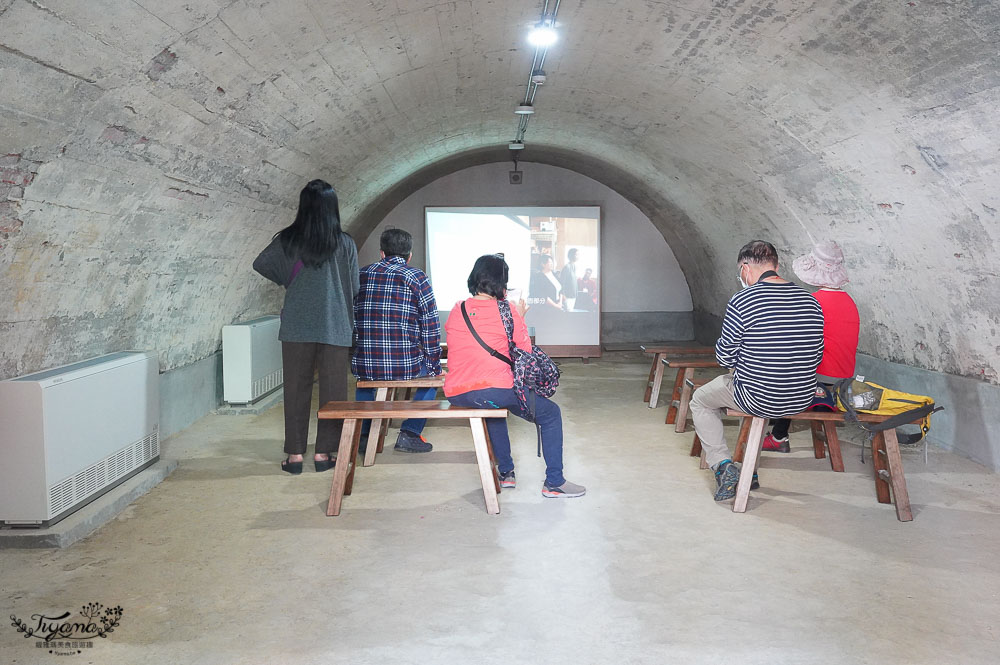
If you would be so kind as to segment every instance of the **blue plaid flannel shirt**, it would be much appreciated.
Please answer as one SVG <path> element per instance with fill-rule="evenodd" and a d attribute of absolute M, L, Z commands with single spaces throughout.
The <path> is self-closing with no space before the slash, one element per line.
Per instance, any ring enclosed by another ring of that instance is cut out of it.
<path fill-rule="evenodd" d="M 403 257 L 389 256 L 360 270 L 360 290 L 354 302 L 355 322 L 355 347 L 352 359 L 352 371 L 357 378 L 369 380 L 398 380 L 414 378 L 424 369 L 431 376 L 441 374 L 440 326 L 435 298 L 426 274 L 422 270 L 407 265 Z"/>

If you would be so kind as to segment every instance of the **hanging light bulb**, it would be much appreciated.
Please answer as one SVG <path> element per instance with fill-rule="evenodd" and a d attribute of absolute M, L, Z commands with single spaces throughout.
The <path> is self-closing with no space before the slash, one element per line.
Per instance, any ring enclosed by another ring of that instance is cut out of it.
<path fill-rule="evenodd" d="M 529 33 L 528 40 L 531 45 L 540 48 L 546 48 L 551 46 L 558 40 L 558 34 L 554 28 L 551 19 L 546 18 L 539 22 L 534 27 Z"/>

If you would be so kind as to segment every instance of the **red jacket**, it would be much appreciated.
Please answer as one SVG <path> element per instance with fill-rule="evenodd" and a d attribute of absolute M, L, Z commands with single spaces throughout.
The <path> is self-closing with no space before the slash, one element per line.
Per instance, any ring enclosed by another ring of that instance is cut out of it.
<path fill-rule="evenodd" d="M 822 359 L 816 371 L 820 374 L 833 378 L 845 378 L 854 376 L 856 356 L 859 338 L 860 319 L 857 307 L 850 295 L 843 291 L 820 289 L 813 294 L 822 307 L 824 322 L 824 351 Z"/>
<path fill-rule="evenodd" d="M 459 303 L 452 310 L 445 325 L 448 346 L 447 367 L 444 389 L 445 396 L 451 396 L 475 390 L 490 388 L 508 389 L 513 387 L 513 372 L 508 364 L 490 355 L 473 337 L 466 324 Z M 475 329 L 484 342 L 505 356 L 509 356 L 507 336 L 501 319 L 496 301 L 468 298 L 465 302 L 467 311 Z M 519 348 L 529 352 L 531 348 L 527 327 L 515 308 L 511 307 L 514 326 L 514 341 Z"/>

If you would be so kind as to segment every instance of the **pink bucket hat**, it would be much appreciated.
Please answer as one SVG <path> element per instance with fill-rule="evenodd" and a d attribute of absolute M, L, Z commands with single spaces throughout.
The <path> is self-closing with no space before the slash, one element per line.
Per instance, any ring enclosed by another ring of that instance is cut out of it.
<path fill-rule="evenodd" d="M 814 246 L 811 252 L 794 260 L 792 266 L 793 271 L 800 280 L 810 285 L 829 288 L 840 288 L 849 281 L 844 265 L 844 257 L 840 246 L 834 241 L 823 241 Z"/>

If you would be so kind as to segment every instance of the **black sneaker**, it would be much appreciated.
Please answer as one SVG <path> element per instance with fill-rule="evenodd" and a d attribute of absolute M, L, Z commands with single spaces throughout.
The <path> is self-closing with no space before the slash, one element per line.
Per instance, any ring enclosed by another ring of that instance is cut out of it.
<path fill-rule="evenodd" d="M 750 487 L 751 490 L 758 490 L 760 487 L 759 478 L 757 473 L 753 473 L 752 480 Z"/>
<path fill-rule="evenodd" d="M 397 451 L 412 453 L 424 453 L 429 452 L 433 449 L 432 445 L 421 436 L 407 430 L 400 430 L 394 449 Z"/>
<path fill-rule="evenodd" d="M 719 466 L 715 474 L 717 485 L 717 489 L 714 495 L 714 501 L 722 501 L 733 498 L 735 496 L 740 474 L 740 468 L 736 463 L 729 461 L 724 461 Z"/>
<path fill-rule="evenodd" d="M 504 473 L 498 473 L 501 488 L 509 488 L 511 489 L 516 487 L 516 482 L 514 470 Z"/>

